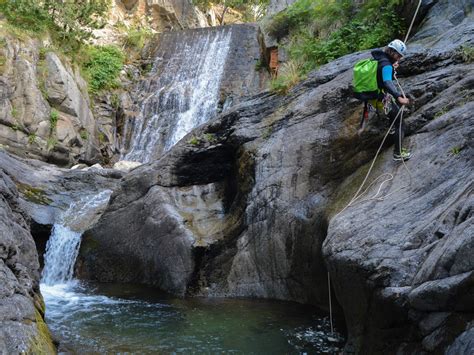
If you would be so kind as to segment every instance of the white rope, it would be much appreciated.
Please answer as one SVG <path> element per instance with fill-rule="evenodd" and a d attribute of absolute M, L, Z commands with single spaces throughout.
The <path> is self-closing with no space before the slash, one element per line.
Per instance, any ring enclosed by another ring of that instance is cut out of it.
<path fill-rule="evenodd" d="M 409 176 L 409 183 L 383 196 L 379 196 L 382 189 L 385 184 L 394 179 L 394 175 L 390 173 L 385 173 L 380 175 L 371 182 L 361 194 L 361 192 L 368 179 L 383 146 L 391 130 L 400 115 L 399 122 L 399 154 L 402 155 L 401 135 L 403 118 L 404 106 L 401 106 L 397 114 L 393 120 L 384 137 L 378 149 L 366 175 L 362 183 L 357 191 L 347 205 L 332 218 L 335 218 L 347 209 L 357 203 L 367 202 L 371 200 L 382 201 L 389 196 L 401 190 L 410 186 L 412 182 L 412 176 L 410 171 L 403 158 L 402 157 L 402 162 Z M 386 178 L 383 179 L 374 195 L 365 199 L 361 199 L 370 189 L 370 188 L 382 178 Z M 404 91 L 395 75 L 395 78 L 397 84 L 401 91 L 404 98 L 406 98 Z"/>
<path fill-rule="evenodd" d="M 364 186 L 374 166 L 378 156 L 392 128 L 398 117 L 402 111 L 401 107 L 397 114 L 393 120 L 382 141 L 380 145 L 365 177 L 362 183 L 359 188 L 350 201 L 344 208 L 333 217 L 333 219 L 350 207 L 362 196 L 368 191 L 368 190 L 382 175 L 378 177 L 360 194 L 360 193 Z M 383 175 L 391 175 L 387 181 L 393 180 L 393 175 L 388 173 Z M 364 202 L 373 198 L 370 198 L 359 202 Z M 382 184 L 386 182 L 383 180 Z M 380 187 L 378 191 L 382 190 Z M 377 194 L 373 196 L 375 196 L 379 193 L 377 191 Z"/>
<path fill-rule="evenodd" d="M 416 17 L 420 7 L 422 3 L 422 0 L 420 0 L 417 7 L 412 20 L 408 31 L 405 37 L 404 41 L 405 45 L 407 41 L 410 33 L 414 24 L 415 20 Z"/>
<path fill-rule="evenodd" d="M 332 309 L 331 290 L 330 277 L 330 276 L 329 272 L 327 273 L 328 277 L 328 285 L 329 303 L 330 323 L 331 331 L 331 336 L 334 332 L 333 324 Z"/>

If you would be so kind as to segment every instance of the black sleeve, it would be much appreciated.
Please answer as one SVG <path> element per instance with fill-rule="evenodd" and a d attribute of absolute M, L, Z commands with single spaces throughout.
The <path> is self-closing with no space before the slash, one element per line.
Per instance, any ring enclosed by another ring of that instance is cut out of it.
<path fill-rule="evenodd" d="M 389 80 L 391 81 L 384 81 L 383 83 L 386 90 L 396 99 L 397 99 L 402 96 L 400 92 L 398 91 L 393 82 L 393 81 Z"/>

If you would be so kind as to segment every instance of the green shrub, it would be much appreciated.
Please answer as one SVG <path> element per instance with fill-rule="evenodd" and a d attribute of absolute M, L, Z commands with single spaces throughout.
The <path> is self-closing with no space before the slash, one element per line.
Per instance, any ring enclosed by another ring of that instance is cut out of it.
<path fill-rule="evenodd" d="M 147 40 L 151 37 L 152 33 L 149 29 L 143 28 L 132 28 L 130 29 L 129 29 L 124 40 L 124 46 L 130 49 L 136 50 L 139 51 L 143 48 Z"/>
<path fill-rule="evenodd" d="M 41 47 L 39 50 L 39 59 L 40 61 L 44 61 L 46 58 L 46 54 L 50 52 L 54 52 L 53 48 L 49 47 Z"/>
<path fill-rule="evenodd" d="M 79 133 L 81 138 L 81 139 L 86 140 L 88 139 L 88 133 L 85 129 L 81 129 Z"/>
<path fill-rule="evenodd" d="M 57 138 L 53 137 L 49 137 L 47 140 L 47 150 L 50 151 L 55 147 L 57 143 L 58 143 Z"/>
<path fill-rule="evenodd" d="M 195 146 L 200 144 L 200 139 L 198 137 L 194 136 L 192 138 L 188 140 L 188 144 L 194 145 Z"/>
<path fill-rule="evenodd" d="M 84 59 L 82 65 L 84 73 L 89 85 L 89 90 L 91 94 L 95 94 L 104 89 L 108 89 L 115 88 L 119 86 L 117 79 L 124 63 L 124 53 L 117 47 L 109 45 L 110 46 L 90 46 L 84 49 Z"/>
<path fill-rule="evenodd" d="M 30 133 L 28 136 L 28 143 L 31 144 L 35 143 L 36 139 L 36 134 L 34 133 Z"/>
<path fill-rule="evenodd" d="M 255 66 L 255 71 L 259 71 L 258 72 L 266 70 L 267 71 L 269 71 L 269 68 L 266 62 L 260 59 L 256 61 Z"/>
<path fill-rule="evenodd" d="M 460 55 L 462 60 L 467 63 L 471 63 L 474 62 L 474 46 L 464 45 L 460 47 L 459 52 Z"/>
<path fill-rule="evenodd" d="M 279 40 L 289 35 L 290 27 L 290 20 L 288 17 L 287 12 L 283 11 L 275 15 L 266 27 L 266 31 L 273 37 Z"/>
<path fill-rule="evenodd" d="M 450 149 L 450 153 L 452 156 L 456 156 L 459 155 L 462 149 L 463 148 L 459 146 L 455 146 Z"/>
<path fill-rule="evenodd" d="M 3 75 L 5 71 L 7 62 L 7 56 L 6 56 L 4 48 L 0 48 L 0 75 Z"/>
<path fill-rule="evenodd" d="M 300 61 L 296 60 L 290 60 L 282 65 L 279 71 L 279 75 L 271 80 L 271 90 L 279 94 L 285 94 L 295 85 L 303 78 L 302 73 L 302 69 L 304 64 Z"/>
<path fill-rule="evenodd" d="M 210 143 L 215 143 L 217 142 L 217 138 L 215 134 L 211 133 L 205 133 L 204 136 L 205 141 L 209 142 Z"/>
<path fill-rule="evenodd" d="M 2 12 L 10 24 L 14 25 L 15 27 L 35 33 L 44 33 L 49 28 L 53 26 L 50 16 L 45 8 L 41 4 L 39 1 L 31 0 L 0 0 L 0 12 Z"/>
<path fill-rule="evenodd" d="M 99 143 L 103 144 L 108 142 L 106 141 L 108 141 L 106 136 L 103 132 L 99 132 L 98 137 L 98 139 Z"/>
<path fill-rule="evenodd" d="M 5 16 L 10 25 L 33 34 L 39 35 L 49 32 L 54 40 L 66 51 L 75 51 L 87 40 L 92 37 L 92 29 L 101 27 L 103 23 L 102 19 L 109 9 L 110 4 L 110 0 L 89 0 L 85 1 L 65 0 L 60 1 L 16 0 L 0 0 L 0 10 Z"/>
<path fill-rule="evenodd" d="M 58 118 L 59 118 L 59 114 L 57 110 L 53 108 L 50 113 L 50 121 L 51 131 L 54 131 L 55 127 L 56 129 Z"/>
<path fill-rule="evenodd" d="M 118 110 L 120 106 L 120 98 L 118 94 L 114 92 L 111 96 L 110 99 L 111 106 L 116 110 Z"/>

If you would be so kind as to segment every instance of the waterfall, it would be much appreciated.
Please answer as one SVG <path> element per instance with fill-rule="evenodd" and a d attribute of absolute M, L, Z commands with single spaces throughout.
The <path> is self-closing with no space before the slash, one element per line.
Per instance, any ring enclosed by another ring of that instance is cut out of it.
<path fill-rule="evenodd" d="M 177 142 L 194 128 L 216 116 L 219 99 L 219 88 L 229 50 L 232 31 L 231 27 L 217 30 L 202 30 L 162 35 L 157 53 L 164 57 L 156 57 L 150 79 L 142 84 L 142 91 L 147 91 L 147 95 L 141 102 L 139 114 L 132 124 L 126 122 L 125 127 L 131 130 L 131 136 L 130 147 L 127 153 L 121 155 L 121 159 L 142 162 L 149 162 L 172 147 Z"/>
<path fill-rule="evenodd" d="M 73 276 L 74 266 L 79 250 L 82 234 L 91 224 L 95 222 L 100 214 L 106 206 L 112 192 L 111 190 L 105 190 L 97 194 L 84 196 L 77 201 L 71 204 L 67 210 L 61 215 L 57 223 L 53 226 L 52 233 L 47 243 L 45 257 L 45 263 L 42 275 L 42 283 L 49 286 L 66 282 L 72 280 Z"/>

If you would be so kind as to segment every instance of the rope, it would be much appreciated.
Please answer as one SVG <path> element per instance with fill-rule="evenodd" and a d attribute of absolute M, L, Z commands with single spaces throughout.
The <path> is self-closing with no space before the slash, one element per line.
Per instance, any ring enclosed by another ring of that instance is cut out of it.
<path fill-rule="evenodd" d="M 370 200 L 375 198 L 376 200 L 379 192 L 384 183 L 389 181 L 393 179 L 393 175 L 389 173 L 384 174 L 379 176 L 373 181 L 369 185 L 362 193 L 360 193 L 368 179 L 377 159 L 380 152 L 392 128 L 398 117 L 402 113 L 402 108 L 400 108 L 397 114 L 393 120 L 382 141 L 379 147 L 368 171 L 362 183 L 359 188 L 350 201 L 344 208 L 333 217 L 333 219 L 350 207 L 362 196 L 366 193 L 375 182 L 381 177 L 385 175 L 389 175 L 389 178 L 383 181 L 376 194 L 372 197 L 368 199 L 364 200 L 358 201 L 358 203 Z"/>
<path fill-rule="evenodd" d="M 377 159 L 388 136 L 399 116 L 400 116 L 399 123 L 399 146 L 400 150 L 398 154 L 402 155 L 401 135 L 403 118 L 404 107 L 401 106 L 386 133 L 378 149 L 366 175 L 361 185 L 348 204 L 332 218 L 335 218 L 347 209 L 357 203 L 360 203 L 372 200 L 382 201 L 389 196 L 411 185 L 412 181 L 412 175 L 406 164 L 404 159 L 401 160 L 410 178 L 408 185 L 405 185 L 396 190 L 389 193 L 383 196 L 379 196 L 380 193 L 385 184 L 394 179 L 394 175 L 390 173 L 385 173 L 378 176 L 368 185 L 364 191 L 362 190 L 368 179 Z M 381 178 L 384 178 L 380 184 L 375 194 L 368 198 L 360 200 L 360 198 L 366 194 L 374 184 L 378 182 Z M 395 75 L 396 82 L 401 91 L 404 98 L 406 98 L 405 93 L 398 80 Z"/>
<path fill-rule="evenodd" d="M 403 118 L 404 107 L 401 106 L 397 114 L 393 120 L 382 141 L 378 149 L 370 167 L 360 187 L 349 203 L 339 212 L 333 217 L 333 219 L 343 212 L 349 207 L 351 206 L 362 196 L 382 177 L 387 176 L 387 178 L 382 181 L 376 193 L 371 197 L 357 202 L 359 203 L 371 200 L 376 200 L 381 201 L 393 194 L 407 187 L 411 186 L 412 182 L 412 175 L 403 158 L 402 159 L 403 165 L 409 176 L 409 181 L 408 185 L 403 186 L 398 189 L 387 194 L 385 196 L 379 197 L 378 196 L 384 185 L 386 183 L 394 179 L 394 175 L 390 173 L 381 174 L 369 184 L 365 190 L 359 195 L 371 172 L 378 156 L 385 142 L 385 141 L 398 117 L 400 114 L 399 135 L 399 154 L 402 155 L 401 135 Z M 329 305 L 330 318 L 331 334 L 333 334 L 333 319 L 332 310 L 331 289 L 330 274 L 328 270 L 328 283 Z M 416 9 L 403 43 L 407 43 L 408 38 L 414 24 L 417 15 L 422 3 L 422 0 L 420 0 Z M 395 74 L 395 79 L 398 86 L 401 91 L 403 97 L 406 98 L 405 93 Z"/>
<path fill-rule="evenodd" d="M 332 308 L 331 291 L 330 279 L 330 275 L 328 271 L 327 275 L 328 277 L 328 288 L 329 304 L 330 322 L 331 332 L 331 336 L 334 332 L 333 323 L 333 318 L 332 313 L 333 315 Z"/>
<path fill-rule="evenodd" d="M 417 7 L 413 17 L 409 28 L 404 40 L 405 45 L 406 44 L 410 33 L 414 24 L 414 22 L 420 7 L 422 3 L 422 0 L 420 0 Z"/>

